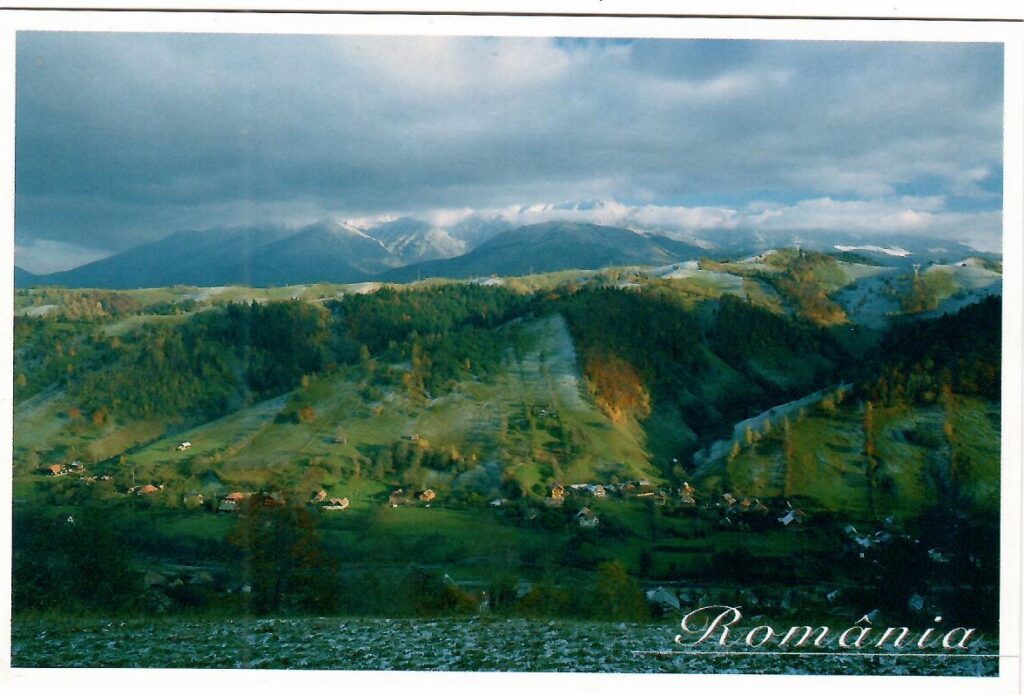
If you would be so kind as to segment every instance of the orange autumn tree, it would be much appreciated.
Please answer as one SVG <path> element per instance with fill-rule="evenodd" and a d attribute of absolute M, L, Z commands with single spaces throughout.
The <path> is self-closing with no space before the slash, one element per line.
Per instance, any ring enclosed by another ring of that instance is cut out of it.
<path fill-rule="evenodd" d="M 651 414 L 651 399 L 633 365 L 613 354 L 604 352 L 591 354 L 586 360 L 585 373 L 591 390 L 600 408 L 615 422 L 621 422 L 631 415 L 641 420 Z"/>

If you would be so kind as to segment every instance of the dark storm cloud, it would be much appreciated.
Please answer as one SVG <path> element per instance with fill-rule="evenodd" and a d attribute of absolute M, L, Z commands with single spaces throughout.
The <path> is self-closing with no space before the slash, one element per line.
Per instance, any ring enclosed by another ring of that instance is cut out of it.
<path fill-rule="evenodd" d="M 116 250 L 181 229 L 266 221 L 301 222 L 329 215 L 357 216 L 456 207 L 489 208 L 591 196 L 668 205 L 709 203 L 740 208 L 758 199 L 815 211 L 801 200 L 892 201 L 910 189 L 923 198 L 942 197 L 955 213 L 963 200 L 987 214 L 1000 206 L 1002 89 L 1001 46 L 977 44 L 867 44 L 847 42 L 655 41 L 51 33 L 20 33 L 17 56 L 17 235 L 22 252 L 43 240 L 99 251 Z"/>

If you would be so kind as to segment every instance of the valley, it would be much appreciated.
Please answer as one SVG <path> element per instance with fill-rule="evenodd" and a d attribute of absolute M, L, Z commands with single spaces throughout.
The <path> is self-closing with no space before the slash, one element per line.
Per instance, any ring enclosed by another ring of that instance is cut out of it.
<path fill-rule="evenodd" d="M 772 616 L 796 618 L 796 606 L 837 620 L 875 609 L 911 622 L 926 617 L 910 598 L 952 614 L 994 615 L 977 590 L 991 579 L 997 560 L 961 545 L 972 535 L 989 532 L 998 517 L 1000 409 L 990 385 L 997 369 L 1000 276 L 991 262 L 883 266 L 847 251 L 833 254 L 781 249 L 743 258 L 410 283 L 294 284 L 279 287 L 185 285 L 139 290 L 78 290 L 44 286 L 17 290 L 14 496 L 17 537 L 22 557 L 16 599 L 26 617 L 48 606 L 65 570 L 52 547 L 88 571 L 121 571 L 121 591 L 95 597 L 87 589 L 62 589 L 67 605 L 169 613 L 253 611 L 397 617 L 477 614 L 578 619 L 662 619 L 673 614 L 657 597 L 694 591 L 754 592 Z M 306 551 L 303 561 L 278 550 L 259 561 L 263 541 L 257 521 L 282 525 Z M 99 537 L 122 539 L 95 570 L 80 556 Z M 613 592 L 620 607 L 607 616 L 601 592 Z M 970 339 L 935 341 L 961 325 Z M 821 597 L 842 590 L 843 609 Z"/>

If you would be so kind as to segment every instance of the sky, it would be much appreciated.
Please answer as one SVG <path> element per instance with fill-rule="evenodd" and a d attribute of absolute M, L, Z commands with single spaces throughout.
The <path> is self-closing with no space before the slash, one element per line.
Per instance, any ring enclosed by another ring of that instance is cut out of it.
<path fill-rule="evenodd" d="M 983 251 L 1000 248 L 1002 193 L 1002 48 L 1000 44 L 461 37 L 333 36 L 18 32 L 16 65 L 16 264 L 35 273 L 69 268 L 181 230 L 266 224 L 299 225 L 330 218 L 367 224 L 408 214 L 441 222 L 475 213 L 534 210 L 534 219 L 566 201 L 605 199 L 592 215 L 602 224 L 635 219 L 712 236 L 734 229 L 853 230 L 876 236 L 911 233 L 968 241 Z"/>

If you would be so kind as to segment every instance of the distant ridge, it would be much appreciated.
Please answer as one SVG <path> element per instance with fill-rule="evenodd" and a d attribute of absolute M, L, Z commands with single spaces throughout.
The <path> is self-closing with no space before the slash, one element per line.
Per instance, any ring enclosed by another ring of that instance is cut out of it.
<path fill-rule="evenodd" d="M 355 228 L 334 223 L 319 223 L 296 230 L 274 227 L 261 227 L 179 232 L 164 238 L 70 270 L 46 275 L 25 275 L 15 285 L 36 284 L 123 289 L 178 285 L 215 286 L 233 284 L 260 286 L 320 282 L 353 282 L 399 264 L 381 243 Z"/>
<path fill-rule="evenodd" d="M 512 229 L 498 234 L 463 256 L 405 266 L 385 274 L 381 279 L 393 281 L 405 281 L 429 277 L 463 278 L 484 275 L 523 275 L 533 272 L 549 272 L 568 269 L 594 269 L 616 265 L 658 265 L 696 258 L 707 253 L 698 247 L 664 237 L 642 235 L 628 229 L 573 222 L 548 222 Z"/>
<path fill-rule="evenodd" d="M 25 270 L 15 265 L 14 270 L 14 283 L 15 287 L 21 287 L 33 284 L 40 276 Z"/>
<path fill-rule="evenodd" d="M 347 283 L 374 280 L 402 282 L 431 277 L 467 278 L 484 275 L 510 275 L 627 265 L 660 265 L 687 260 L 744 258 L 778 248 L 794 247 L 831 253 L 843 252 L 870 264 L 899 267 L 938 262 L 948 263 L 969 256 L 998 260 L 999 255 L 982 253 L 960 242 L 902 234 L 884 235 L 825 230 L 811 231 L 720 229 L 700 231 L 639 225 L 619 226 L 560 220 L 517 226 L 511 222 L 522 210 L 510 216 L 473 214 L 443 225 L 410 216 L 387 220 L 369 228 L 329 220 L 301 227 L 265 226 L 184 231 L 69 270 L 36 275 L 17 266 L 14 286 L 49 285 L 122 289 L 179 285 L 212 286 L 230 285 L 274 286 L 322 282 Z M 550 208 L 565 213 L 614 207 L 610 201 L 588 201 Z"/>

